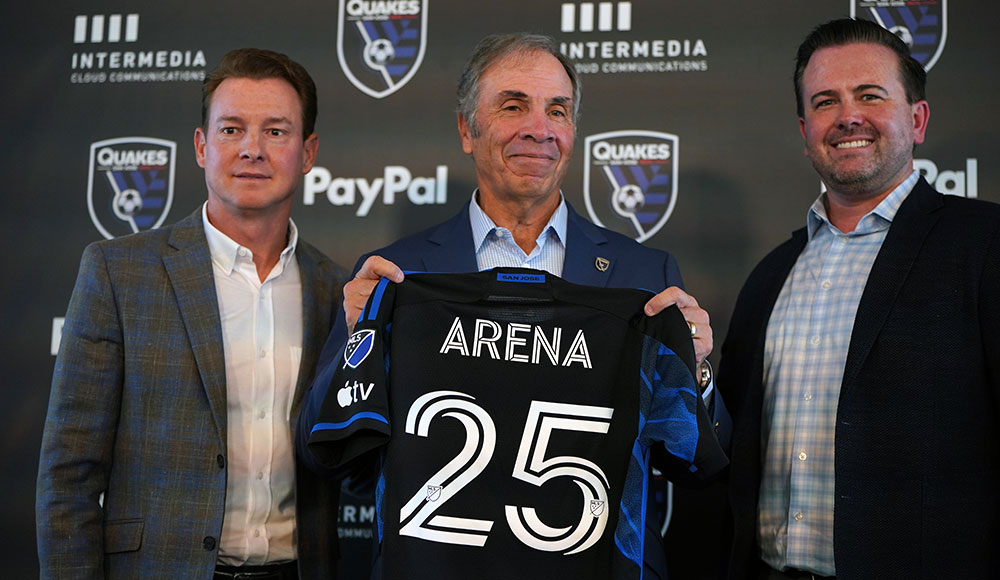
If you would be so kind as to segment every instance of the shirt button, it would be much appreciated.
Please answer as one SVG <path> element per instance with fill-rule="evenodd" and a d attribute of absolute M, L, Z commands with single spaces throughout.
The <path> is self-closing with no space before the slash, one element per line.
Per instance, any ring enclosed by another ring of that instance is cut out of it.
<path fill-rule="evenodd" d="M 254 537 L 260 537 L 260 531 L 259 529 L 255 529 L 254 532 Z"/>
<path fill-rule="evenodd" d="M 225 459 L 223 455 L 219 454 L 216 459 L 217 459 L 217 463 L 219 468 L 221 469 L 225 467 Z"/>
<path fill-rule="evenodd" d="M 803 518 L 804 516 L 800 511 L 793 516 L 796 522 L 797 521 L 801 521 Z"/>
<path fill-rule="evenodd" d="M 264 410 L 260 410 L 258 414 L 258 418 L 260 419 L 264 419 L 266 417 L 266 413 Z"/>
<path fill-rule="evenodd" d="M 248 254 L 249 253 L 247 249 L 243 248 L 240 248 L 238 251 L 239 256 L 244 257 L 246 257 Z"/>
<path fill-rule="evenodd" d="M 819 345 L 821 340 L 819 336 L 814 336 L 811 340 L 811 341 L 813 345 Z"/>
<path fill-rule="evenodd" d="M 257 478 L 258 480 L 262 480 L 264 476 L 263 472 L 261 471 L 260 470 L 257 474 Z"/>
<path fill-rule="evenodd" d="M 829 280 L 825 280 L 821 285 L 823 289 L 830 289 L 832 285 L 830 281 Z"/>
<path fill-rule="evenodd" d="M 266 353 L 267 354 L 265 349 L 261 349 L 259 352 L 259 357 L 263 359 L 264 358 L 266 357 Z M 818 342 L 818 338 L 814 340 L 817 340 Z"/>
<path fill-rule="evenodd" d="M 211 551 L 215 549 L 216 543 L 215 538 L 208 536 L 203 539 L 203 548 L 208 551 Z"/>
<path fill-rule="evenodd" d="M 804 461 L 807 459 L 807 455 L 806 452 L 802 451 L 801 451 L 798 456 L 799 460 Z"/>
<path fill-rule="evenodd" d="M 806 394 L 805 396 L 804 394 L 804 399 L 807 401 L 811 401 L 812 399 L 812 394 Z"/>

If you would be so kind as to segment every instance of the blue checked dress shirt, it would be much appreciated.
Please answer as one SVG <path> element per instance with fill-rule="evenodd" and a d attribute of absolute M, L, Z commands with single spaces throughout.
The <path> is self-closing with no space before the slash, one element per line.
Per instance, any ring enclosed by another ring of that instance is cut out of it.
<path fill-rule="evenodd" d="M 896 212 L 920 177 L 916 170 L 860 221 L 853 232 L 842 233 L 828 221 L 822 195 L 812 204 L 807 217 L 808 242 L 786 280 L 773 309 L 766 332 L 764 359 L 764 397 L 761 435 L 763 471 L 758 510 L 758 537 L 762 559 L 777 571 L 787 567 L 835 577 L 833 548 L 835 483 L 834 440 L 839 395 L 855 317 L 868 276 Z"/>
<path fill-rule="evenodd" d="M 561 277 L 565 256 L 565 244 L 568 213 L 565 202 L 560 193 L 560 203 L 544 228 L 536 239 L 536 246 L 528 255 L 515 242 L 511 233 L 507 228 L 498 227 L 481 209 L 477 202 L 478 190 L 473 195 L 469 208 L 474 247 L 476 251 L 477 265 L 480 271 L 491 269 L 497 267 L 521 267 L 542 270 Z"/>

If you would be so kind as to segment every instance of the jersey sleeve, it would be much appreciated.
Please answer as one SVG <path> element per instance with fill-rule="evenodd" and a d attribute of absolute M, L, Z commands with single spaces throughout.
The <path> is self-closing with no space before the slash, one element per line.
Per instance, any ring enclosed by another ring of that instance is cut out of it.
<path fill-rule="evenodd" d="M 344 348 L 342 359 L 334 374 L 309 437 L 308 445 L 320 462 L 330 468 L 338 467 L 363 454 L 385 444 L 390 437 L 391 429 L 387 392 L 389 369 L 389 338 L 393 297 L 395 292 L 395 285 L 383 278 L 376 287 Z"/>
<path fill-rule="evenodd" d="M 643 393 L 641 407 L 645 410 L 639 439 L 654 449 L 654 462 L 671 480 L 681 483 L 702 481 L 718 472 L 728 464 L 728 460 L 715 434 L 710 417 L 698 390 L 694 376 L 694 357 L 688 329 L 678 311 L 679 320 L 658 321 L 654 334 L 644 336 L 640 378 Z"/>

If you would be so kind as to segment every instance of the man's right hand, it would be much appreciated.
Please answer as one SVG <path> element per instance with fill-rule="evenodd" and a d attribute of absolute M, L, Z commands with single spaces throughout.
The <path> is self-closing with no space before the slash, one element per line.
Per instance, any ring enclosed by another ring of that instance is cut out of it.
<path fill-rule="evenodd" d="M 343 286 L 344 308 L 349 336 L 353 333 L 353 329 L 367 302 L 370 295 L 380 279 L 385 277 L 396 283 L 402 282 L 404 278 L 402 270 L 393 263 L 379 256 L 370 256 L 358 271 L 353 279 Z"/>

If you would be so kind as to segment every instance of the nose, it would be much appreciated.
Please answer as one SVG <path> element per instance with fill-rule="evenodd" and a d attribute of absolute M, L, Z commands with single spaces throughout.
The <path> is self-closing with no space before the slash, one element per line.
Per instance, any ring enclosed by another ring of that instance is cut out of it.
<path fill-rule="evenodd" d="M 241 157 L 245 159 L 256 160 L 262 160 L 264 155 L 261 136 L 257 132 L 251 131 L 247 131 L 242 141 Z"/>
<path fill-rule="evenodd" d="M 535 109 L 529 112 L 526 116 L 520 132 L 520 138 L 531 139 L 537 142 L 552 141 L 555 137 L 555 133 L 552 128 L 552 121 L 547 111 Z"/>
<path fill-rule="evenodd" d="M 838 123 L 841 127 L 858 126 L 864 124 L 864 118 L 858 105 L 854 102 L 850 100 L 845 100 L 842 104 L 838 113 Z"/>

